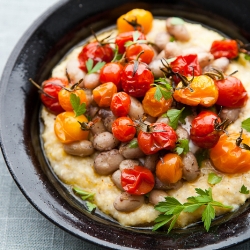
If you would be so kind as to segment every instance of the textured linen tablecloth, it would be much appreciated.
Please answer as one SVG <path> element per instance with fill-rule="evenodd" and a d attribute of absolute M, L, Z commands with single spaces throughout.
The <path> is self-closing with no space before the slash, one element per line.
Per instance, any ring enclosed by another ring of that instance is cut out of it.
<path fill-rule="evenodd" d="M 1 153 L 0 154 L 0 250 L 23 250 L 44 249 L 49 250 L 70 249 L 81 249 L 100 250 L 105 248 L 100 247 L 77 238 L 62 230 L 53 224 L 36 211 L 33 207 L 22 194 L 14 182 L 6 166 Z M 44 0 L 40 1 L 28 0 L 0 0 L 0 74 L 1 76 L 5 64 L 11 52 L 18 40 L 35 19 L 58 0 Z M 247 242 L 235 247 L 227 248 L 229 249 L 250 249 L 250 244 Z"/>

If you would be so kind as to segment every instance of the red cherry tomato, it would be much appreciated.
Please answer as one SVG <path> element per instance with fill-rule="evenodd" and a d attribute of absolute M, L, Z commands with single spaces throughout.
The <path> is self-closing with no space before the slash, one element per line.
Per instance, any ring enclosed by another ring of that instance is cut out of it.
<path fill-rule="evenodd" d="M 133 37 L 134 31 L 127 31 L 129 32 L 124 32 L 117 35 L 115 42 L 117 44 L 118 48 L 118 52 L 121 54 L 122 54 L 126 51 L 126 47 L 124 46 L 126 42 L 131 41 L 133 41 Z M 138 40 L 146 40 L 146 36 L 142 33 L 138 31 L 136 31 L 140 33 Z"/>
<path fill-rule="evenodd" d="M 131 61 L 131 62 L 125 65 L 122 75 L 121 80 L 123 90 L 131 96 L 136 97 L 143 97 L 148 90 L 150 89 L 151 85 L 154 81 L 154 77 L 153 74 L 150 69 L 149 69 L 147 64 L 138 62 L 139 61 Z"/>
<path fill-rule="evenodd" d="M 115 138 L 119 140 L 120 141 L 125 142 L 129 141 L 133 139 L 136 133 L 136 129 L 132 120 L 128 117 L 120 117 L 113 122 L 112 127 L 112 132 Z"/>
<path fill-rule="evenodd" d="M 148 129 L 146 129 L 150 132 L 145 132 L 141 130 L 138 135 L 138 144 L 140 149 L 147 155 L 153 154 L 157 152 L 162 149 L 166 149 L 169 150 L 174 149 L 177 139 L 177 135 L 173 128 L 168 125 L 164 123 L 153 123 L 150 125 L 148 125 Z"/>
<path fill-rule="evenodd" d="M 222 80 L 216 80 L 215 83 L 218 89 L 219 93 L 218 99 L 216 103 L 216 104 L 230 108 L 239 108 L 243 107 L 246 103 L 248 99 L 248 94 L 241 81 L 237 78 L 233 76 L 229 76 Z"/>
<path fill-rule="evenodd" d="M 138 195 L 143 195 L 149 192 L 153 189 L 155 182 L 154 176 L 153 175 L 151 171 L 144 167 L 140 166 L 136 166 L 132 169 L 124 169 L 121 174 L 121 182 L 123 189 L 127 192 L 131 194 Z"/>
<path fill-rule="evenodd" d="M 62 88 L 63 87 L 65 87 L 68 83 L 68 81 L 63 79 L 57 78 L 49 78 L 49 79 L 43 82 L 42 85 L 42 89 L 44 93 L 41 93 L 40 97 L 42 102 L 49 111 L 50 112 L 57 115 L 58 114 L 64 111 L 64 110 L 59 103 L 58 96 L 58 94 Z"/>
<path fill-rule="evenodd" d="M 223 40 L 219 41 L 214 41 L 211 46 L 210 51 L 213 55 L 215 59 L 222 57 L 227 57 L 228 59 L 232 59 L 238 56 L 238 45 L 236 41 L 234 40 Z"/>
<path fill-rule="evenodd" d="M 98 42 L 92 42 L 84 46 L 82 50 L 78 56 L 78 59 L 80 64 L 79 68 L 83 70 L 83 71 L 87 71 L 86 65 L 85 64 L 88 60 L 89 58 L 93 59 L 94 63 L 94 65 L 102 61 L 106 62 L 110 62 L 113 58 L 114 55 L 113 50 L 109 44 L 102 44 Z"/>
<path fill-rule="evenodd" d="M 138 55 L 141 51 L 144 51 L 143 55 L 142 53 L 138 60 L 141 62 L 147 63 L 148 64 L 152 61 L 154 56 L 154 52 L 152 48 L 149 45 L 145 44 L 136 44 L 138 43 L 131 45 L 126 49 L 126 59 L 129 61 L 135 60 Z"/>
<path fill-rule="evenodd" d="M 174 60 L 174 61 L 170 63 L 170 66 L 173 71 L 173 72 L 178 73 L 187 77 L 188 76 L 197 76 L 201 75 L 202 71 L 198 61 L 197 55 L 195 54 L 189 54 L 191 55 L 179 56 Z M 174 81 L 177 83 L 181 80 L 177 77 L 174 77 Z"/>
<path fill-rule="evenodd" d="M 131 100 L 128 94 L 124 92 L 119 92 L 113 95 L 111 103 L 110 108 L 114 115 L 117 117 L 127 116 L 128 113 L 130 108 Z"/>
<path fill-rule="evenodd" d="M 202 148 L 211 148 L 215 146 L 219 139 L 222 131 L 216 130 L 216 123 L 220 125 L 221 121 L 220 118 L 214 113 L 210 111 L 202 111 L 202 112 L 198 114 L 198 115 L 192 122 L 190 132 L 190 137 L 193 142 L 198 146 Z"/>
<path fill-rule="evenodd" d="M 118 89 L 121 89 L 121 77 L 123 69 L 123 67 L 120 63 L 116 62 L 111 62 L 106 64 L 101 68 L 100 73 L 100 79 L 101 83 L 112 82 L 116 85 Z"/>

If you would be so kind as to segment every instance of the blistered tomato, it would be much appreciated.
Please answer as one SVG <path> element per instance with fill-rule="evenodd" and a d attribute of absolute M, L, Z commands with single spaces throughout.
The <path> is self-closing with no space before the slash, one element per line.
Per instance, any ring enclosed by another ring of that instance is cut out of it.
<path fill-rule="evenodd" d="M 110 106 L 110 108 L 114 115 L 117 117 L 127 116 L 130 108 L 131 100 L 128 94 L 124 92 L 118 92 L 113 95 L 112 100 Z"/>
<path fill-rule="evenodd" d="M 234 40 L 217 40 L 213 42 L 211 47 L 210 49 L 211 55 L 212 53 L 215 59 L 222 57 L 227 57 L 228 59 L 232 59 L 238 56 L 238 45 L 236 41 Z"/>

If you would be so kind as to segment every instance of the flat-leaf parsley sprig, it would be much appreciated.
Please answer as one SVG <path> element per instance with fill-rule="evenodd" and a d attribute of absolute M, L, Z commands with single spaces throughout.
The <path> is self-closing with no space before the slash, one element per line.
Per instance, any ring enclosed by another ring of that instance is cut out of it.
<path fill-rule="evenodd" d="M 203 206 L 204 208 L 202 215 L 202 220 L 204 223 L 205 230 L 208 232 L 212 221 L 215 217 L 215 211 L 214 207 L 221 207 L 227 209 L 232 209 L 232 206 L 228 206 L 221 203 L 213 200 L 212 195 L 212 189 L 210 188 L 207 190 L 203 190 L 199 188 L 195 188 L 196 192 L 199 195 L 197 196 L 188 197 L 187 200 L 188 202 L 181 204 L 178 200 L 173 197 L 165 197 L 166 201 L 160 202 L 154 208 L 161 213 L 155 220 L 156 224 L 154 226 L 152 230 L 154 231 L 158 229 L 168 223 L 170 223 L 168 230 L 168 234 L 172 230 L 181 212 L 185 212 L 192 213 L 196 211 L 199 208 Z"/>

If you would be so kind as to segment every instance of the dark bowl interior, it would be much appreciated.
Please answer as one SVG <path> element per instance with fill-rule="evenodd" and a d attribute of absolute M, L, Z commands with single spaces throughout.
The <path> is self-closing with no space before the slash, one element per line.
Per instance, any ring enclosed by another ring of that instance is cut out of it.
<path fill-rule="evenodd" d="M 118 225 L 115 221 L 99 212 L 90 215 L 84 208 L 84 203 L 72 195 L 67 186 L 62 184 L 51 170 L 43 151 L 39 135 L 42 126 L 39 122 L 40 101 L 37 91 L 28 81 L 30 77 L 40 83 L 49 77 L 52 69 L 72 47 L 80 43 L 91 34 L 90 27 L 98 31 L 115 24 L 117 17 L 133 8 L 142 8 L 150 10 L 155 16 L 163 17 L 170 16 L 178 16 L 195 22 L 199 22 L 222 32 L 227 36 L 245 41 L 250 41 L 250 23 L 248 19 L 250 3 L 243 0 L 233 1 L 179 0 L 157 1 L 144 1 L 110 0 L 102 1 L 80 0 L 76 1 L 61 1 L 50 9 L 36 21 L 24 35 L 15 48 L 8 61 L 1 80 L 0 103 L 0 123 L 1 147 L 8 167 L 15 181 L 25 196 L 37 210 L 58 226 L 79 237 L 109 248 L 130 249 L 216 249 L 221 248 L 247 240 L 250 234 L 249 217 L 250 211 L 248 202 L 236 213 L 229 214 L 215 221 L 209 233 L 205 232 L 202 225 L 197 224 L 187 229 L 181 230 L 175 230 L 169 235 L 162 231 L 155 233 L 148 228 L 125 228 Z"/>

